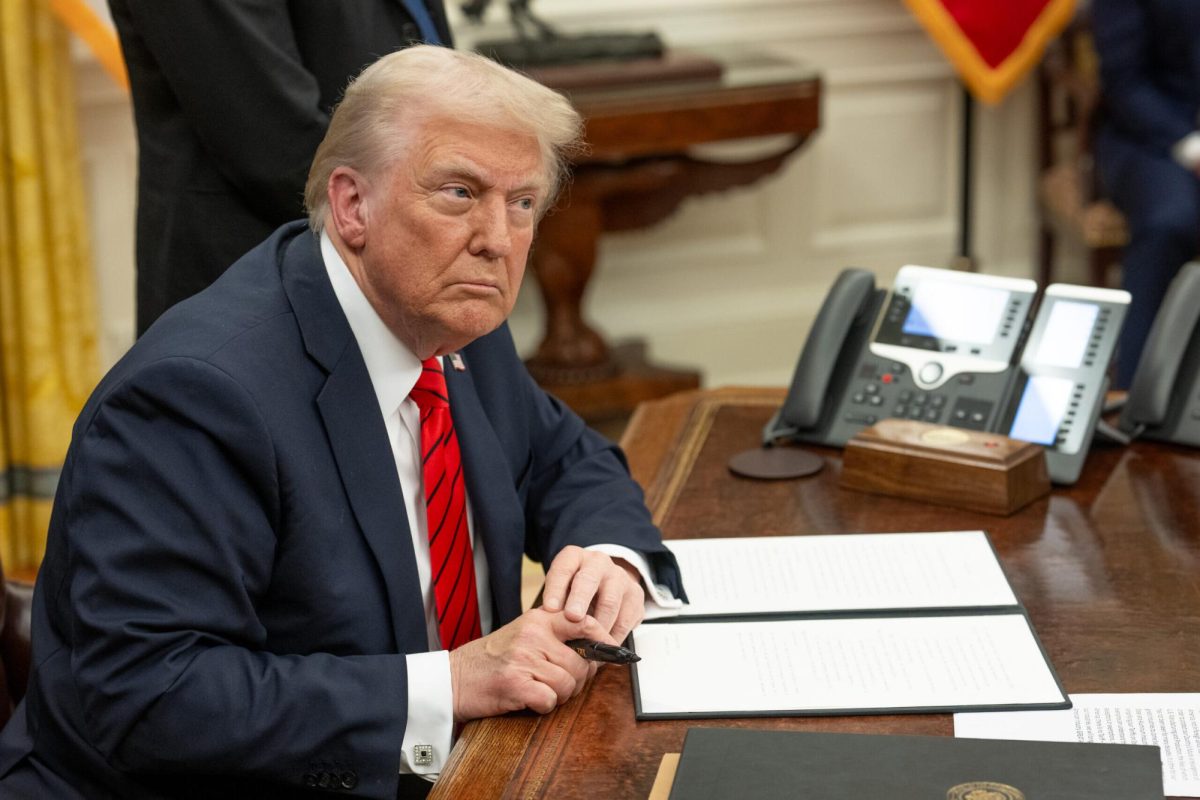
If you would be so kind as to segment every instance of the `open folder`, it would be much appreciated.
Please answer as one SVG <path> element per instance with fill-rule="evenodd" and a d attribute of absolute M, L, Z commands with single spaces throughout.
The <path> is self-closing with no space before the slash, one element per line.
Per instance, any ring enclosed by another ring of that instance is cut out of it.
<path fill-rule="evenodd" d="M 692 603 L 677 615 L 644 623 L 632 633 L 632 646 L 643 659 L 632 668 L 637 718 L 664 718 L 945 712 L 971 710 L 1070 708 L 1070 703 L 983 530 L 959 532 L 867 534 L 681 540 L 667 543 L 678 558 Z"/>

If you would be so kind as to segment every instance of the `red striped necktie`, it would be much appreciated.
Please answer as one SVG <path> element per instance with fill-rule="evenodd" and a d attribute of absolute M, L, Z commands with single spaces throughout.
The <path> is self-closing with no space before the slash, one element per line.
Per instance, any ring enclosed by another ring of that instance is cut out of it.
<path fill-rule="evenodd" d="M 426 502 L 431 566 L 440 639 L 443 649 L 452 650 L 482 635 L 472 551 L 467 524 L 465 494 L 460 451 L 449 408 L 447 387 L 440 360 L 435 357 L 422 362 L 422 372 L 410 396 L 420 409 L 422 468 Z"/>

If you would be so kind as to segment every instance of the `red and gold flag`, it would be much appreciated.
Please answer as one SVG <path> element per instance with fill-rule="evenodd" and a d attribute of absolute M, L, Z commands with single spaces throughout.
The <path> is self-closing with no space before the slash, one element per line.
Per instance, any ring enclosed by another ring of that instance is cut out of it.
<path fill-rule="evenodd" d="M 1072 18 L 1077 0 L 905 0 L 906 4 L 953 65 L 972 94 L 984 102 L 998 103 L 1039 60 L 1045 47 Z"/>
<path fill-rule="evenodd" d="M 91 50 L 94 56 L 102 67 L 117 84 L 128 90 L 128 78 L 117 37 L 111 26 L 101 19 L 93 9 L 83 0 L 50 0 L 50 8 L 63 24 L 80 38 Z"/>

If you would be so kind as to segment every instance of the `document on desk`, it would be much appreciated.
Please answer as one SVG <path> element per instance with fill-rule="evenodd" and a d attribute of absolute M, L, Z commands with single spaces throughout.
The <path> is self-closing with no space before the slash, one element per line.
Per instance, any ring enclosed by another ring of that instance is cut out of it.
<path fill-rule="evenodd" d="M 667 616 L 719 616 L 779 613 L 895 609 L 971 608 L 1013 606 L 1018 603 L 984 531 L 784 536 L 671 540 L 666 543 L 678 560 L 691 602 L 680 611 L 647 607 L 647 620 Z"/>
<path fill-rule="evenodd" d="M 1200 797 L 1200 693 L 1130 693 L 1126 694 L 1072 694 L 1073 707 L 1067 710 L 1012 713 L 972 713 L 954 714 L 955 736 L 962 738 L 1157 745 L 1161 752 L 1164 792 L 1168 796 Z"/>
<path fill-rule="evenodd" d="M 890 713 L 1069 707 L 1069 702 L 983 531 L 956 532 L 777 537 L 671 541 L 667 543 L 677 555 L 692 604 L 676 617 L 645 623 L 632 633 L 632 646 L 643 659 L 632 668 L 637 718 L 714 717 Z"/>
<path fill-rule="evenodd" d="M 634 646 L 641 659 L 634 667 L 638 719 L 685 717 L 775 716 L 832 714 L 921 713 L 979 708 L 1063 707 L 1067 700 L 1023 612 L 1006 613 L 865 617 L 641 625 L 634 633 Z"/>

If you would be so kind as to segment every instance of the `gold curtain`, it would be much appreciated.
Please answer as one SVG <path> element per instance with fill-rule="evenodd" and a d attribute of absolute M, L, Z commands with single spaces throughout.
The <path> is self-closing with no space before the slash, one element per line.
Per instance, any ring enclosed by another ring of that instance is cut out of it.
<path fill-rule="evenodd" d="M 52 497 L 75 418 L 97 378 L 97 341 L 90 251 L 85 217 L 76 106 L 67 33 L 44 0 L 0 0 L 0 554 L 6 571 L 29 574 L 38 567 L 44 548 Z"/>

